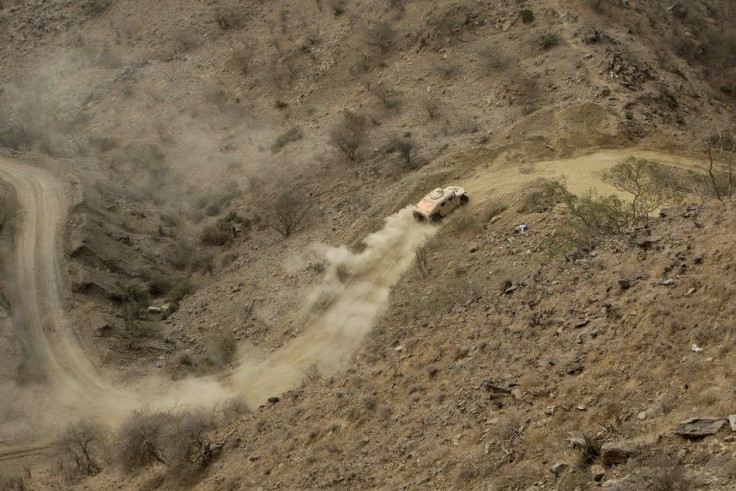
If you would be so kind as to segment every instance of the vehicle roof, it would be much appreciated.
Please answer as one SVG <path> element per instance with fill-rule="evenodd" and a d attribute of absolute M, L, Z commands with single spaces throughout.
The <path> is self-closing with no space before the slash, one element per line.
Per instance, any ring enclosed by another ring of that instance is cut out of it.
<path fill-rule="evenodd" d="M 456 186 L 450 186 L 446 188 L 437 188 L 425 196 L 422 200 L 428 202 L 436 204 L 444 201 L 449 193 L 455 193 L 455 195 L 459 195 L 464 193 L 463 189 Z"/>

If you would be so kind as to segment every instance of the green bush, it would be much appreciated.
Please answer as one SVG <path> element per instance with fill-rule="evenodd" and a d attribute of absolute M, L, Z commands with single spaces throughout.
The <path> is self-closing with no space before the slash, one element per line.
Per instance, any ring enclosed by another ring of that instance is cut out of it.
<path fill-rule="evenodd" d="M 520 15 L 523 23 L 526 24 L 530 23 L 534 21 L 534 16 L 533 12 L 529 9 L 523 9 L 520 11 Z"/>
<path fill-rule="evenodd" d="M 542 49 L 546 50 L 558 45 L 560 42 L 560 38 L 557 34 L 548 32 L 540 35 L 539 40 L 539 44 Z"/>
<path fill-rule="evenodd" d="M 128 320 L 136 318 L 140 318 L 145 311 L 147 307 L 149 299 L 149 293 L 138 286 L 133 284 L 126 286 L 122 291 L 111 295 L 111 300 L 122 305 L 123 317 Z"/>
<path fill-rule="evenodd" d="M 292 142 L 297 141 L 303 137 L 299 129 L 300 128 L 292 127 L 284 133 L 278 136 L 276 140 L 272 146 L 272 153 L 278 153 L 283 147 Z"/>

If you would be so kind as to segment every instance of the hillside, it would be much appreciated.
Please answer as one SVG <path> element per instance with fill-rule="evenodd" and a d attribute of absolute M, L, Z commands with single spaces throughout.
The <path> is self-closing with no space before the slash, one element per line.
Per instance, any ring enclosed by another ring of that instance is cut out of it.
<path fill-rule="evenodd" d="M 725 417 L 736 412 L 732 380 L 734 307 L 731 302 L 734 217 L 732 174 L 736 55 L 736 9 L 726 1 L 383 1 L 27 1 L 0 0 L 0 148 L 5 159 L 46 172 L 40 182 L 55 178 L 58 207 L 68 208 L 59 237 L 59 313 L 40 298 L 38 320 L 28 314 L 29 293 L 19 288 L 25 262 L 12 259 L 26 215 L 8 215 L 12 227 L 0 228 L 2 393 L 7 396 L 0 439 L 10 456 L 20 444 L 53 455 L 49 442 L 82 416 L 113 432 L 134 407 L 190 407 L 237 395 L 251 408 L 206 427 L 210 439 L 229 435 L 221 457 L 182 481 L 173 478 L 168 457 L 119 478 L 119 457 L 104 460 L 90 477 L 51 469 L 48 457 L 0 458 L 0 471 L 13 477 L 24 464 L 32 467 L 31 488 L 57 481 L 90 489 L 197 485 L 204 489 L 267 487 L 469 487 L 567 489 L 594 483 L 632 490 L 673 479 L 677 486 L 728 489 L 736 471 L 731 429 L 693 443 L 671 433 L 676 423 L 693 416 Z M 601 174 L 630 156 L 657 163 L 667 174 L 660 187 L 676 186 L 678 208 L 606 234 L 590 230 L 583 241 L 569 226 L 577 218 L 559 195 L 548 203 L 543 179 L 560 180 L 582 199 L 590 188 L 631 200 Z M 468 188 L 472 202 L 436 227 L 414 225 L 404 209 L 433 188 L 452 183 Z M 587 446 L 633 439 L 647 443 L 630 458 L 595 475 L 607 454 L 579 462 L 581 438 Z M 58 416 L 30 415 L 27 409 L 46 396 L 56 401 Z M 3 186 L 0 197 L 42 208 L 43 191 L 31 200 Z M 26 329 L 63 342 L 43 350 Z M 13 166 L 0 159 L 0 180 L 13 183 Z M 103 438 L 114 456 L 119 433 Z M 522 223 L 530 225 L 527 234 L 513 232 Z M 711 179 L 707 148 L 716 163 Z"/>

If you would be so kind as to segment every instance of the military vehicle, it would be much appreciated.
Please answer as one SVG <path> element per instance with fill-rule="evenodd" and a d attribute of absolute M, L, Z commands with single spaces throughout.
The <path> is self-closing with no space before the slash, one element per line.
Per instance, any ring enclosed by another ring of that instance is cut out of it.
<path fill-rule="evenodd" d="M 460 205 L 466 205 L 469 201 L 469 197 L 464 189 L 456 186 L 451 186 L 444 188 L 437 188 L 424 197 L 414 208 L 413 213 L 414 218 L 419 221 L 438 221 Z"/>

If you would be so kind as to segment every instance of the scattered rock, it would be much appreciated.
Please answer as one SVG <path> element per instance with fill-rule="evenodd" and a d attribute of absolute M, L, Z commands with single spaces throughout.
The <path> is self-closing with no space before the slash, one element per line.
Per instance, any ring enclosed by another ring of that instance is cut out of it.
<path fill-rule="evenodd" d="M 655 244 L 661 240 L 661 238 L 657 236 L 649 236 L 641 238 L 636 241 L 636 245 L 645 250 L 649 249 Z"/>
<path fill-rule="evenodd" d="M 267 399 L 268 402 L 274 404 L 279 402 L 281 398 L 273 396 Z"/>
<path fill-rule="evenodd" d="M 640 412 L 637 415 L 637 419 L 640 420 L 645 420 L 647 416 L 647 411 L 645 410 Z"/>
<path fill-rule="evenodd" d="M 672 286 L 676 283 L 675 282 L 673 279 L 669 278 L 667 279 L 662 280 L 657 284 L 664 286 Z"/>
<path fill-rule="evenodd" d="M 725 423 L 725 420 L 720 418 L 700 418 L 696 417 L 684 421 L 678 424 L 675 429 L 675 434 L 690 439 L 697 439 L 714 434 L 720 430 Z"/>
<path fill-rule="evenodd" d="M 736 432 L 736 414 L 735 414 L 728 416 L 729 423 L 732 430 L 732 431 Z"/>
<path fill-rule="evenodd" d="M 156 314 L 160 314 L 162 313 L 162 309 L 159 307 L 154 306 L 150 306 L 147 308 L 147 312 L 149 313 Z"/>
<path fill-rule="evenodd" d="M 478 247 L 477 243 L 470 243 L 469 246 L 469 252 L 472 253 L 478 251 Z"/>
<path fill-rule="evenodd" d="M 599 464 L 593 464 L 595 465 L 591 465 L 590 470 L 592 478 L 593 476 L 594 481 L 599 482 L 605 477 L 606 472 L 603 466 Z"/>
<path fill-rule="evenodd" d="M 555 476 L 559 476 L 561 474 L 566 470 L 569 468 L 569 464 L 565 462 L 556 462 L 550 469 L 550 470 Z"/>
<path fill-rule="evenodd" d="M 628 279 L 622 279 L 618 282 L 621 289 L 622 290 L 626 290 L 630 288 L 631 286 L 631 281 Z"/>
<path fill-rule="evenodd" d="M 626 462 L 630 458 L 636 455 L 653 444 L 648 442 L 624 441 L 619 441 L 617 442 L 612 442 L 604 443 L 601 448 L 601 461 L 603 465 L 608 466 L 622 464 Z"/>

